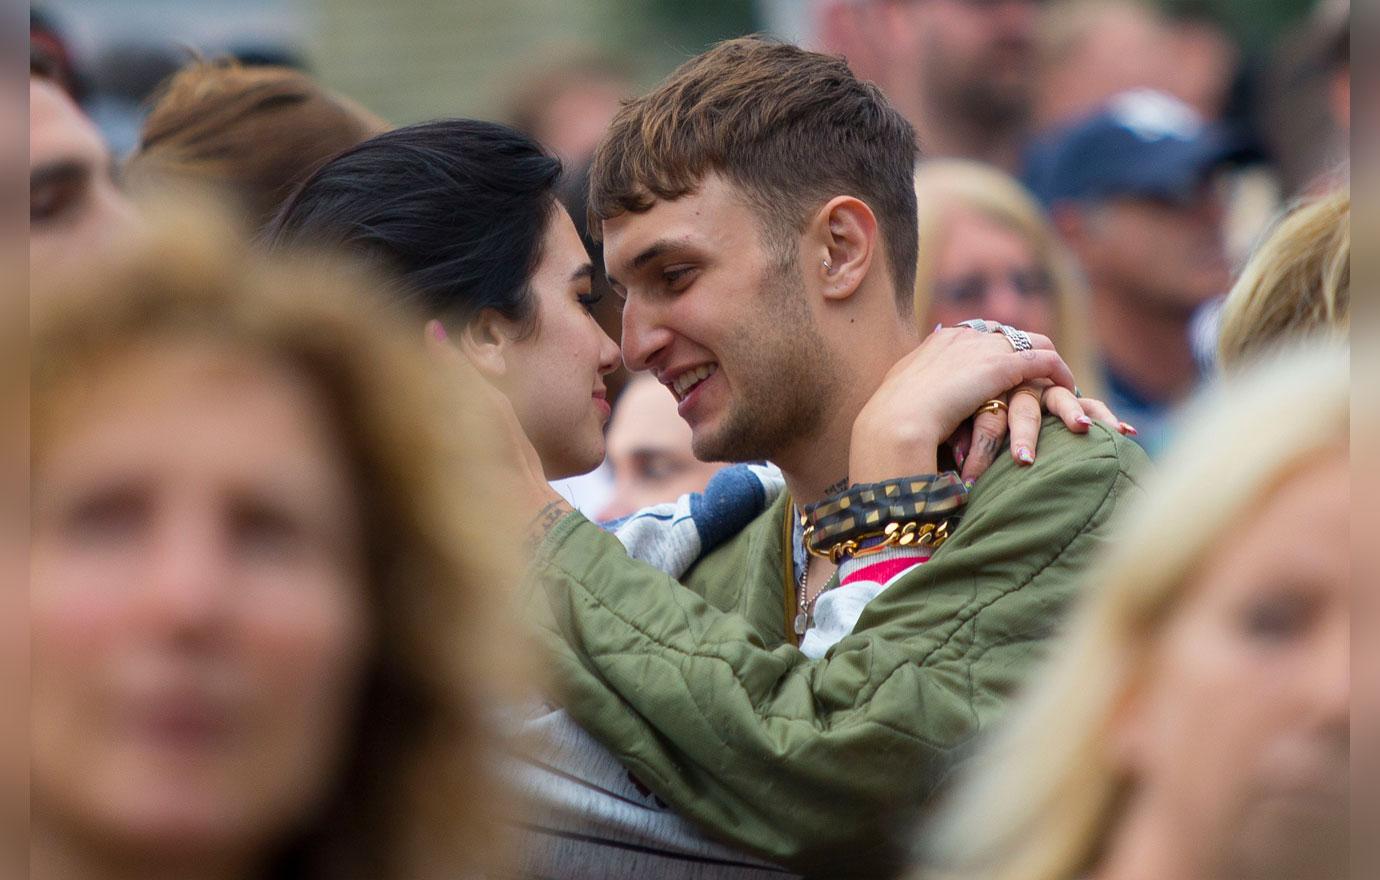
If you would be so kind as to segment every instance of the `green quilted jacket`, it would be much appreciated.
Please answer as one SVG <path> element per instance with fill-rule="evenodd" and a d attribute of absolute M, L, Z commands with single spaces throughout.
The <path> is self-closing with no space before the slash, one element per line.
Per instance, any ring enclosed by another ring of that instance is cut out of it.
<path fill-rule="evenodd" d="M 1023 470 L 1003 456 L 975 486 L 960 527 L 928 563 L 915 567 L 869 603 L 853 631 L 816 662 L 801 654 L 787 635 L 795 597 L 786 573 L 785 495 L 736 536 L 708 553 L 678 582 L 627 555 L 618 540 L 576 513 L 558 523 L 538 549 L 528 598 L 558 697 L 577 722 L 606 745 L 645 786 L 712 836 L 812 877 L 887 877 L 903 867 L 915 823 L 982 729 L 999 718 L 1009 696 L 1030 673 L 1078 588 L 1081 574 L 1106 540 L 1115 509 L 1136 496 L 1149 463 L 1136 445 L 1100 425 L 1081 437 L 1046 419 L 1036 465 Z"/>

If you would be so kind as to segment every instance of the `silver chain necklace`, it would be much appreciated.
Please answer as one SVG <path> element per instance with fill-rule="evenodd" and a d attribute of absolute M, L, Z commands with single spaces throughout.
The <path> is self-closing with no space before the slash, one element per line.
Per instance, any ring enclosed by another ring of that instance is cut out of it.
<path fill-rule="evenodd" d="M 807 601 L 807 587 L 811 558 L 810 553 L 806 549 L 803 555 L 803 562 L 798 580 L 797 605 L 798 612 L 793 620 L 793 628 L 798 640 L 805 634 L 812 616 L 815 603 L 818 599 L 818 595 Z M 792 537 L 793 545 L 803 546 L 803 534 L 797 539 L 796 531 L 799 527 L 800 518 L 798 512 L 798 508 L 794 508 L 796 514 L 792 531 Z M 792 555 L 794 558 L 796 546 L 792 546 Z"/>

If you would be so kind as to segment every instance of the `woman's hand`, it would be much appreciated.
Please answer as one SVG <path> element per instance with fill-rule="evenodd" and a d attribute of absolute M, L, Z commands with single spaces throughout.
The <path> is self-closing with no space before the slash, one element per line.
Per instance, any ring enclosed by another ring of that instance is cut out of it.
<path fill-rule="evenodd" d="M 1123 434 L 1135 435 L 1136 429 L 1118 419 L 1103 402 L 1092 398 L 1077 397 L 1067 388 L 1045 382 L 1036 382 L 1023 385 L 1009 393 L 992 398 L 1008 403 L 1008 411 L 982 412 L 961 427 L 948 439 L 964 480 L 976 480 L 1001 454 L 1003 442 L 1009 431 L 1008 452 L 1019 465 L 1028 466 L 1034 463 L 1043 416 L 1046 412 L 1058 416 L 1072 433 L 1086 433 L 1094 421 L 1101 421 L 1112 425 Z"/>
<path fill-rule="evenodd" d="M 898 361 L 855 420 L 850 457 L 850 478 L 855 482 L 869 482 L 936 470 L 940 444 L 951 442 L 964 479 L 975 479 L 996 460 L 1009 426 L 1011 433 L 1010 452 L 1018 462 L 1029 464 L 1034 460 L 1043 408 L 1060 416 L 1071 431 L 1086 433 L 1092 419 L 1115 419 L 1101 402 L 1074 397 L 1072 375 L 1047 336 L 1029 333 L 1032 350 L 1017 352 L 1003 334 L 978 332 L 968 328 L 938 328 L 919 347 Z M 987 401 L 996 399 L 1008 404 L 1008 409 L 972 416 Z"/>

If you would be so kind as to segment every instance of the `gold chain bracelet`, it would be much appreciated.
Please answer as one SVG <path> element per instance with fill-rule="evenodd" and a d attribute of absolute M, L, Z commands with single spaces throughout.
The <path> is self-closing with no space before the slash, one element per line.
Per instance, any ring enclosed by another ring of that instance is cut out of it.
<path fill-rule="evenodd" d="M 843 557 L 858 558 L 875 554 L 894 547 L 928 546 L 935 551 L 949 538 L 948 520 L 936 524 L 932 522 L 889 523 L 883 531 L 865 534 L 852 539 L 848 539 L 823 549 L 818 549 L 811 544 L 812 526 L 806 528 L 804 535 L 804 544 L 809 553 L 818 557 L 827 558 L 837 566 Z M 869 547 L 861 547 L 862 543 L 876 538 L 883 538 L 881 542 Z"/>

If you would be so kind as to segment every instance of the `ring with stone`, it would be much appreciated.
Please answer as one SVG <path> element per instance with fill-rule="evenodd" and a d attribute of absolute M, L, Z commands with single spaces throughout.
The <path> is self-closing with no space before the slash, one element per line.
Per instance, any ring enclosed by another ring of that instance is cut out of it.
<path fill-rule="evenodd" d="M 1005 401 L 998 399 L 993 399 L 986 402 L 976 410 L 976 415 L 980 415 L 986 413 L 992 413 L 1000 411 L 1005 411 L 1009 408 Z"/>

